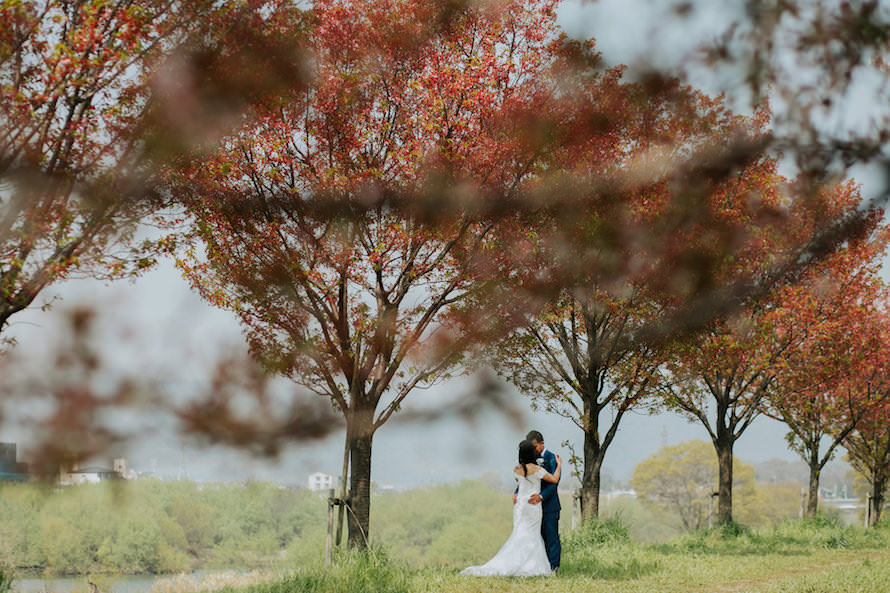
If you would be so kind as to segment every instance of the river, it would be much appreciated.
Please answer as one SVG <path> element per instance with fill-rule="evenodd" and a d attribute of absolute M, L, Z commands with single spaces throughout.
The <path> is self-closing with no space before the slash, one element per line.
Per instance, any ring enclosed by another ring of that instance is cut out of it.
<path fill-rule="evenodd" d="M 106 576 L 102 575 L 93 577 L 102 593 L 150 593 L 154 587 L 157 593 L 185 593 L 195 591 L 214 591 L 225 587 L 238 588 L 269 581 L 283 574 L 275 571 L 263 570 L 242 571 L 229 570 L 227 571 L 199 571 L 189 574 L 170 575 Z M 11 593 L 91 593 L 87 576 L 61 578 L 52 577 L 40 578 L 22 578 L 14 580 Z"/>
<path fill-rule="evenodd" d="M 56 578 L 27 578 L 17 579 L 13 582 L 12 589 L 13 593 L 90 593 L 87 577 Z M 106 578 L 102 577 L 102 585 L 100 589 L 105 593 L 149 593 L 156 580 L 165 576 L 141 575 L 137 576 L 118 576 Z"/>

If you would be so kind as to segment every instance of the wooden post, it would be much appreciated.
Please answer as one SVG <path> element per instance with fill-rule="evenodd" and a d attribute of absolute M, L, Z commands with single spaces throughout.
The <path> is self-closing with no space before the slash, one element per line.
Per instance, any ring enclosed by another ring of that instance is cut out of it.
<path fill-rule="evenodd" d="M 865 499 L 865 514 L 864 527 L 867 528 L 870 526 L 871 503 L 870 498 L 871 500 L 870 492 L 867 492 Z"/>
<path fill-rule="evenodd" d="M 577 521 L 577 515 L 580 513 L 581 497 L 580 489 L 577 489 L 573 494 L 572 505 L 571 528 L 573 531 L 576 529 Z"/>
<path fill-rule="evenodd" d="M 335 490 L 330 488 L 327 507 L 327 524 L 325 548 L 324 566 L 326 568 L 330 567 L 332 560 L 333 532 L 334 506 L 335 501 L 334 496 Z"/>
<path fill-rule="evenodd" d="M 708 525 L 709 532 L 712 528 L 712 523 L 715 497 L 719 497 L 719 492 L 712 492 L 708 500 L 709 502 Z"/>
<path fill-rule="evenodd" d="M 805 515 L 805 511 L 807 495 L 807 490 L 802 487 L 800 491 L 800 504 L 799 517 L 802 521 Z"/>
<path fill-rule="evenodd" d="M 347 438 L 345 439 L 343 463 L 340 484 L 341 494 L 338 505 L 339 505 L 336 532 L 336 546 L 339 547 L 341 546 L 342 535 L 345 522 L 345 506 L 343 503 L 347 497 L 347 489 L 350 455 L 350 442 L 347 431 Z"/>

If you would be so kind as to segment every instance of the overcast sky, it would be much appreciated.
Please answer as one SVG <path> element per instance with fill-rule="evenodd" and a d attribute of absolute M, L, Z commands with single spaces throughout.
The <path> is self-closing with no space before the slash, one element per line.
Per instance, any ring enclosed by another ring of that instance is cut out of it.
<path fill-rule="evenodd" d="M 200 382 L 205 365 L 222 351 L 244 351 L 239 325 L 231 313 L 214 309 L 194 294 L 168 261 L 134 282 L 103 283 L 95 280 L 72 280 L 46 291 L 33 309 L 13 317 L 9 333 L 19 338 L 21 351 L 38 350 L 50 340 L 66 308 L 84 302 L 103 312 L 100 323 L 107 338 L 106 359 L 111 365 L 161 379 L 174 365 L 194 371 L 194 381 Z M 404 488 L 476 477 L 492 472 L 507 480 L 515 460 L 515 446 L 529 428 L 540 429 L 551 448 L 567 456 L 561 441 L 570 440 L 580 453 L 582 432 L 567 420 L 531 409 L 520 395 L 512 394 L 526 415 L 519 425 L 492 411 L 470 423 L 452 417 L 432 424 L 388 424 L 378 432 L 374 442 L 373 477 L 376 482 Z M 599 0 L 584 6 L 564 9 L 562 23 L 570 34 L 592 31 L 609 64 L 643 60 L 661 66 L 676 63 L 700 41 L 710 39 L 731 22 L 738 10 L 736 2 L 701 2 L 686 27 L 661 27 L 668 3 L 649 0 Z M 201 448 L 176 436 L 165 422 L 150 421 L 155 430 L 136 435 L 126 453 L 137 470 L 176 476 L 182 468 L 194 480 L 269 479 L 284 483 L 305 483 L 306 476 L 315 470 L 339 474 L 343 452 L 343 435 L 335 432 L 325 441 L 294 446 L 277 462 L 252 459 L 240 453 L 220 448 Z M 605 469 L 619 480 L 629 479 L 635 464 L 664 445 L 696 438 L 707 440 L 705 429 L 674 414 L 645 415 L 629 414 L 607 456 Z M 736 444 L 736 456 L 754 462 L 772 458 L 797 459 L 784 445 L 784 428 L 778 423 L 761 417 Z M 473 388 L 471 381 L 459 380 L 411 395 L 410 401 L 425 405 Z M 28 436 L 7 423 L 0 435 L 0 440 L 20 440 L 26 453 Z M 55 294 L 62 297 L 55 311 L 41 312 L 38 307 Z M 652 51 L 652 42 L 671 51 Z"/>

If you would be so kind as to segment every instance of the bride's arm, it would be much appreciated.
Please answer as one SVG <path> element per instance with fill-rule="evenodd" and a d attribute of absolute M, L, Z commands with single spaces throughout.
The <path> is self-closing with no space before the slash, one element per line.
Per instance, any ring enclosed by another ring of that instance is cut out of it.
<path fill-rule="evenodd" d="M 557 464 L 556 469 L 553 474 L 546 473 L 542 476 L 542 480 L 555 484 L 559 482 L 561 473 L 561 457 L 557 454 L 555 455 Z"/>

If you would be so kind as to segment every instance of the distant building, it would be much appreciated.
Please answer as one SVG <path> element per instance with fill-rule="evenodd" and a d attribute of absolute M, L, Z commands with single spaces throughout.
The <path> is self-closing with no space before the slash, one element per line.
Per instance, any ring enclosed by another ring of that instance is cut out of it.
<path fill-rule="evenodd" d="M 604 498 L 608 500 L 625 497 L 632 498 L 636 498 L 637 494 L 633 488 L 627 488 L 625 489 L 614 489 L 607 492 L 603 494 Z"/>
<path fill-rule="evenodd" d="M 88 466 L 82 467 L 75 463 L 69 468 L 64 468 L 60 471 L 59 480 L 59 484 L 63 486 L 90 483 L 98 483 L 103 481 L 120 480 L 128 480 L 136 478 L 136 473 L 128 466 L 125 458 L 114 458 L 111 468 L 96 466 Z"/>
<path fill-rule="evenodd" d="M 339 485 L 340 480 L 338 476 L 321 472 L 316 472 L 308 476 L 308 488 L 314 492 L 325 492 Z"/>
<path fill-rule="evenodd" d="M 14 443 L 0 443 L 0 481 L 27 481 L 28 477 L 28 469 L 27 464 L 17 462 L 17 445 Z"/>

